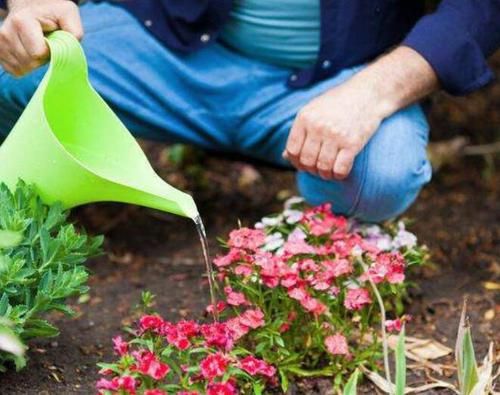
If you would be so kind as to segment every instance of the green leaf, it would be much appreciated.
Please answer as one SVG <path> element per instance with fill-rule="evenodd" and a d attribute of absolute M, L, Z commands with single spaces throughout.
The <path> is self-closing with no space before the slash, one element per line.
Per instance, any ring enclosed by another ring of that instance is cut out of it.
<path fill-rule="evenodd" d="M 351 375 L 343 391 L 343 395 L 357 395 L 357 386 L 359 375 L 359 369 L 356 369 Z"/>
<path fill-rule="evenodd" d="M 474 350 L 470 328 L 471 327 L 467 327 L 464 332 L 463 345 L 462 375 L 463 379 L 463 385 L 461 389 L 462 393 L 466 395 L 470 394 L 473 388 L 478 381 L 478 376 L 477 363 Z"/>
<path fill-rule="evenodd" d="M 24 233 L 15 231 L 7 230 L 1 230 L 0 228 L 0 249 L 5 249 L 12 248 L 17 246 L 22 242 L 23 238 L 23 234 Z"/>
<path fill-rule="evenodd" d="M 5 293 L 3 293 L 1 298 L 0 299 L 0 316 L 5 316 L 9 305 L 9 299 L 7 294 Z"/>
<path fill-rule="evenodd" d="M 40 338 L 53 337 L 59 335 L 59 330 L 54 326 L 47 321 L 42 319 L 31 319 L 27 324 L 27 326 L 22 333 L 22 337 L 26 339 L 36 338 Z"/>
<path fill-rule="evenodd" d="M 284 393 L 286 393 L 288 390 L 289 384 L 288 377 L 285 371 L 281 369 L 279 369 L 279 373 L 281 381 L 281 387 Z"/>
<path fill-rule="evenodd" d="M 399 335 L 397 344 L 395 352 L 396 376 L 396 386 L 395 395 L 404 395 L 405 391 L 406 383 L 406 367 L 405 344 L 405 328 L 404 325 Z"/>
<path fill-rule="evenodd" d="M 478 373 L 477 364 L 474 351 L 471 332 L 466 313 L 467 307 L 467 301 L 465 298 L 463 305 L 456 341 L 455 355 L 457 366 L 457 372 L 460 390 L 462 395 L 469 395 L 478 381 Z"/>

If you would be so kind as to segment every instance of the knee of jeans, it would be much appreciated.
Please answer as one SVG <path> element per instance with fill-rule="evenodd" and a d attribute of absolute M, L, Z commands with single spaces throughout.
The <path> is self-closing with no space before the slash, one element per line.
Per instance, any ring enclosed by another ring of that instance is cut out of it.
<path fill-rule="evenodd" d="M 355 203 L 359 188 L 358 183 L 355 176 L 352 180 L 341 182 L 324 180 L 317 176 L 304 172 L 297 173 L 297 186 L 301 196 L 311 205 L 317 205 L 325 203 L 331 203 L 332 209 L 336 214 L 349 215 L 352 207 Z"/>
<path fill-rule="evenodd" d="M 423 186 L 430 180 L 432 173 L 432 169 L 430 163 L 425 156 L 419 159 L 402 161 L 389 166 L 383 163 L 368 167 L 366 177 L 360 191 L 357 203 L 353 210 L 352 215 L 360 220 L 368 222 L 378 222 L 390 219 L 398 216 L 405 212 L 416 199 Z"/>

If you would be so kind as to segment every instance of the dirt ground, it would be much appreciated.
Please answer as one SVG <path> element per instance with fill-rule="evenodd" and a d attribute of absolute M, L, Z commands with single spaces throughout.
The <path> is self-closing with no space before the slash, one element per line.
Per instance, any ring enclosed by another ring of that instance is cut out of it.
<path fill-rule="evenodd" d="M 208 300 L 207 286 L 202 277 L 203 269 L 200 247 L 194 226 L 187 220 L 132 206 L 103 204 L 80 208 L 74 212 L 74 219 L 92 233 L 101 233 L 106 235 L 105 255 L 88 263 L 92 273 L 90 299 L 72 302 L 79 315 L 72 319 L 56 315 L 51 317 L 62 332 L 58 338 L 33 344 L 29 353 L 29 367 L 19 373 L 11 372 L 0 376 L 0 395 L 57 394 L 93 394 L 97 374 L 96 361 L 111 359 L 111 337 L 131 321 L 131 310 L 138 301 L 141 290 L 148 289 L 157 295 L 157 308 L 168 318 L 199 317 Z M 490 341 L 500 344 L 500 299 L 498 291 L 488 290 L 484 282 L 500 282 L 500 209 L 499 198 L 500 174 L 494 170 L 495 160 L 490 157 L 466 157 L 441 169 L 406 215 L 416 221 L 411 228 L 432 253 L 434 266 L 414 275 L 413 279 L 417 285 L 409 311 L 415 317 L 409 329 L 411 336 L 431 337 L 452 347 L 464 294 L 469 296 L 469 309 L 478 355 L 482 358 Z M 213 256 L 218 250 L 216 236 L 224 236 L 240 222 L 250 225 L 266 214 L 280 210 L 282 199 L 294 193 L 293 173 L 203 155 L 177 171 L 168 170 L 164 146 L 147 143 L 145 147 L 162 175 L 173 184 L 193 191 L 206 224 Z M 474 144 L 496 141 L 500 136 L 500 83 L 467 98 L 456 99 L 440 94 L 433 97 L 433 105 L 430 115 L 434 140 L 448 138 L 458 134 L 467 135 Z M 324 383 L 308 384 L 296 393 L 326 394 Z M 415 371 L 411 378 L 412 383 L 426 382 L 425 371 Z M 377 391 L 367 384 L 362 391 L 371 395 Z M 426 392 L 432 394 L 449 394 L 447 390 Z M 500 68 L 500 55 L 493 62 Z"/>

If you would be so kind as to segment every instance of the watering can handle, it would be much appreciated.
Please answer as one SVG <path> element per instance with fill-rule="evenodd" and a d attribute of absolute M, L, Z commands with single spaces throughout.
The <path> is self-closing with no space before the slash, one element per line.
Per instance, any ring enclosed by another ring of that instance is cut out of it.
<path fill-rule="evenodd" d="M 56 69 L 61 71 L 64 69 L 64 74 L 75 75 L 79 75 L 85 78 L 88 78 L 88 69 L 85 55 L 82 47 L 78 40 L 71 34 L 64 31 L 61 30 L 50 33 L 46 38 L 46 40 L 50 50 L 50 60 L 49 73 Z"/>

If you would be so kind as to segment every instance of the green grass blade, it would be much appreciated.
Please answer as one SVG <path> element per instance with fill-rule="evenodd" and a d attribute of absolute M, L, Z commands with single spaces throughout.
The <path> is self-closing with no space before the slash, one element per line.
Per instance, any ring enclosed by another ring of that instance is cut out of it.
<path fill-rule="evenodd" d="M 472 339 L 470 327 L 466 326 L 464 333 L 462 351 L 463 351 L 462 368 L 462 375 L 463 381 L 461 391 L 463 395 L 469 395 L 474 387 L 478 381 L 478 376 L 477 365 Z"/>
<path fill-rule="evenodd" d="M 357 395 L 357 385 L 360 371 L 357 368 L 352 374 L 349 379 L 343 391 L 343 395 Z"/>
<path fill-rule="evenodd" d="M 396 374 L 396 386 L 395 395 L 404 395 L 405 391 L 406 383 L 406 367 L 405 344 L 405 328 L 403 327 L 399 336 L 398 341 L 395 352 Z"/>
<path fill-rule="evenodd" d="M 457 368 L 457 372 L 459 384 L 459 388 L 462 389 L 464 381 L 463 372 L 463 363 L 462 365 L 463 357 L 463 345 L 464 333 L 466 326 L 466 318 L 467 302 L 467 298 L 464 298 L 464 300 L 461 315 L 457 333 L 455 348 L 455 357 Z"/>

